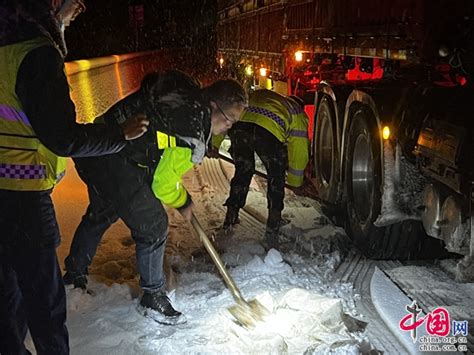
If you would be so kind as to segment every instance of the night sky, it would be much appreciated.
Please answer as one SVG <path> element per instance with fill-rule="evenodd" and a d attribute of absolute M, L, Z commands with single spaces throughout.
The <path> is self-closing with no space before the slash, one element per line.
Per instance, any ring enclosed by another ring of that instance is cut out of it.
<path fill-rule="evenodd" d="M 195 54 L 203 56 L 203 60 L 214 60 L 215 52 L 216 0 L 161 0 L 86 0 L 87 10 L 76 19 L 66 31 L 66 39 L 69 51 L 67 60 L 72 60 L 155 49 L 184 47 L 192 49 Z M 142 27 L 135 26 L 129 15 L 130 6 L 143 5 L 143 20 Z"/>

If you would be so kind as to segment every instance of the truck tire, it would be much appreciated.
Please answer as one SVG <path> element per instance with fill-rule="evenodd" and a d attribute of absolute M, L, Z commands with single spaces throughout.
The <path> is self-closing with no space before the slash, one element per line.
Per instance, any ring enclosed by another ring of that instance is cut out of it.
<path fill-rule="evenodd" d="M 382 187 L 382 168 L 380 140 L 376 122 L 372 114 L 365 107 L 360 107 L 354 113 L 347 137 L 346 154 L 345 182 L 347 202 L 346 206 L 347 214 L 346 230 L 353 240 L 355 244 L 367 257 L 375 259 L 398 259 L 431 258 L 446 254 L 440 242 L 428 237 L 424 231 L 421 223 L 414 221 L 405 221 L 381 228 L 374 226 L 373 222 L 377 219 L 381 209 Z"/>
<path fill-rule="evenodd" d="M 336 203 L 338 194 L 339 157 L 337 143 L 336 118 L 332 103 L 326 95 L 320 102 L 317 115 L 317 119 L 315 123 L 315 129 L 313 149 L 313 153 L 316 187 L 319 197 L 323 203 L 333 205 Z"/>

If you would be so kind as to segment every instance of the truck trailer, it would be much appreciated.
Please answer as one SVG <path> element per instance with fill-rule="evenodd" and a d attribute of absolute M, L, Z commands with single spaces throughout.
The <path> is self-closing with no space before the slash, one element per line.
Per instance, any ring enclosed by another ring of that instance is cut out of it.
<path fill-rule="evenodd" d="M 447 251 L 461 255 L 457 267 L 456 278 L 466 281 L 474 279 L 474 225 L 473 110 L 474 32 L 474 2 L 467 0 L 358 0 L 238 0 L 218 0 L 217 61 L 222 71 L 239 79 L 250 89 L 266 88 L 288 95 L 296 95 L 305 100 L 310 120 L 308 135 L 312 142 L 311 178 L 323 207 L 336 223 L 341 224 L 357 246 L 370 258 L 397 259 L 437 256 L 440 243 Z"/>

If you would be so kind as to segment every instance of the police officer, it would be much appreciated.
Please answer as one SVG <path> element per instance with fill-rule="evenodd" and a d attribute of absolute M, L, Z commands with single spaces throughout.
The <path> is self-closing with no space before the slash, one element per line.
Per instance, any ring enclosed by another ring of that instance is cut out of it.
<path fill-rule="evenodd" d="M 304 179 L 304 171 L 309 159 L 308 118 L 304 111 L 302 99 L 286 97 L 269 90 L 257 90 L 250 95 L 249 104 L 240 120 L 229 132 L 231 143 L 230 152 L 235 164 L 235 174 L 231 181 L 230 195 L 226 201 L 227 211 L 224 223 L 224 230 L 238 222 L 239 209 L 244 207 L 250 184 L 255 168 L 255 153 L 259 156 L 266 169 L 268 178 L 267 195 L 268 218 L 266 228 L 266 241 L 270 247 L 278 247 L 278 232 L 282 222 L 281 214 L 283 207 L 285 176 L 288 185 L 295 188 L 302 186 Z"/>
<path fill-rule="evenodd" d="M 66 296 L 56 255 L 56 248 L 61 240 L 51 197 L 52 189 L 64 174 L 66 163 L 65 156 L 82 156 L 99 155 L 117 152 L 124 148 L 127 140 L 141 136 L 147 129 L 148 121 L 138 115 L 121 126 L 117 124 L 111 129 L 101 125 L 80 125 L 75 122 L 75 109 L 69 95 L 69 87 L 64 71 L 65 44 L 55 13 L 59 10 L 48 1 L 9 0 L 1 3 L 0 12 L 0 142 L 0 354 L 23 354 L 28 353 L 23 343 L 28 328 L 38 354 L 69 354 L 68 334 L 66 326 Z"/>

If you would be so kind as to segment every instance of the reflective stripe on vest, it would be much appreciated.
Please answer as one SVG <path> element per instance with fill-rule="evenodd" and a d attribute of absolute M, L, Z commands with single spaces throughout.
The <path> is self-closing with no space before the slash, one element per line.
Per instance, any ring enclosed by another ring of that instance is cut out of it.
<path fill-rule="evenodd" d="M 28 126 L 32 126 L 31 125 L 25 113 L 24 112 L 20 112 L 13 108 L 9 106 L 0 104 L 0 116 L 5 119 L 9 121 L 19 121 L 23 123 Z"/>
<path fill-rule="evenodd" d="M 157 132 L 157 141 L 158 149 L 165 149 L 171 147 L 176 147 L 176 139 L 174 136 L 170 136 L 162 132 L 158 131 Z"/>
<path fill-rule="evenodd" d="M 251 113 L 255 113 L 263 115 L 273 120 L 274 121 L 285 131 L 286 129 L 284 120 L 281 118 L 276 114 L 264 108 L 252 106 L 249 106 L 244 110 Z"/>
<path fill-rule="evenodd" d="M 46 167 L 43 165 L 30 165 L 10 164 L 6 164 L 0 163 L 0 177 L 6 178 L 17 179 L 42 179 L 46 178 Z"/>
<path fill-rule="evenodd" d="M 303 130 L 299 130 L 293 129 L 292 131 L 291 129 L 289 136 L 298 137 L 307 138 L 308 136 L 308 132 Z"/>
<path fill-rule="evenodd" d="M 288 173 L 292 174 L 296 176 L 303 176 L 304 174 L 304 168 L 303 170 L 299 170 L 295 169 L 289 167 L 288 169 Z"/>

